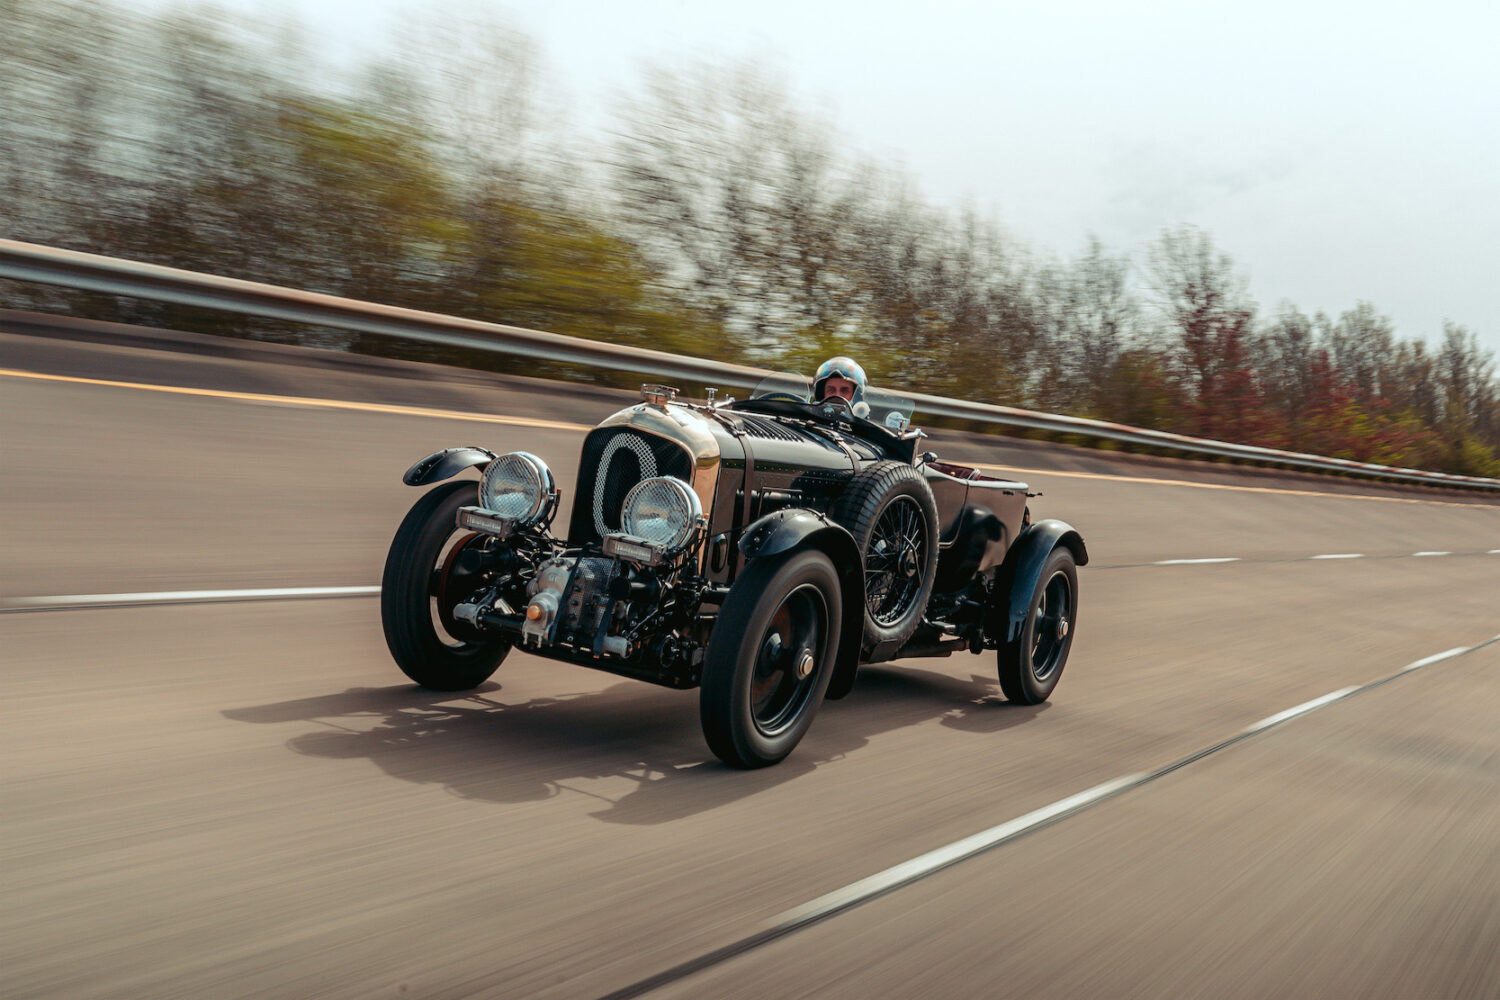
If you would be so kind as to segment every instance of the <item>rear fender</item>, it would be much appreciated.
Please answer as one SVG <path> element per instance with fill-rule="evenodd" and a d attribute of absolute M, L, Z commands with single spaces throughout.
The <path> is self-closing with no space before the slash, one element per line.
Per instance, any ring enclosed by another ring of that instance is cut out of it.
<path fill-rule="evenodd" d="M 842 625 L 834 673 L 825 697 L 833 700 L 844 696 L 851 688 L 858 665 L 862 639 L 865 601 L 863 563 L 857 545 L 847 529 L 817 512 L 801 508 L 781 509 L 752 522 L 741 538 L 739 548 L 747 559 L 763 558 L 780 554 L 802 546 L 815 547 L 829 556 L 840 577 L 842 601 Z"/>
<path fill-rule="evenodd" d="M 1059 545 L 1071 550 L 1078 566 L 1086 565 L 1088 561 L 1087 551 L 1080 533 L 1065 522 L 1053 518 L 1033 523 L 1018 535 L 997 575 L 986 630 L 991 639 L 1001 642 L 1013 642 L 1019 637 L 1045 562 Z"/>
<path fill-rule="evenodd" d="M 411 486 L 423 486 L 446 479 L 468 468 L 487 464 L 496 457 L 495 453 L 478 445 L 444 450 L 425 457 L 410 467 L 403 476 L 404 483 Z"/>

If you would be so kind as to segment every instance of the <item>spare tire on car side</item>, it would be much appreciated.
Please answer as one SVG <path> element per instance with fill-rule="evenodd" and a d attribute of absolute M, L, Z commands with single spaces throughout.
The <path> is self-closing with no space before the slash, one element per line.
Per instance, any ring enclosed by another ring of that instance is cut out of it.
<path fill-rule="evenodd" d="M 865 596 L 862 659 L 887 659 L 908 640 L 919 625 L 932 590 L 938 556 L 937 511 L 931 488 L 918 468 L 901 462 L 885 460 L 873 463 L 855 475 L 832 512 L 835 519 L 851 532 L 864 560 Z"/>

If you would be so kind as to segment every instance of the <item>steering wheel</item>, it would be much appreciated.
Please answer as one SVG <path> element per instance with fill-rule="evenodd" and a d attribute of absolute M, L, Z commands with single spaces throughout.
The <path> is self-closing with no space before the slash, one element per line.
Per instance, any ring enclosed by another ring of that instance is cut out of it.
<path fill-rule="evenodd" d="M 788 391 L 773 391 L 754 397 L 756 400 L 792 402 L 805 404 L 808 400 L 804 397 Z"/>
<path fill-rule="evenodd" d="M 851 401 L 841 396 L 829 395 L 819 401 L 817 405 L 822 408 L 825 415 L 837 417 L 853 418 L 853 411 Z"/>

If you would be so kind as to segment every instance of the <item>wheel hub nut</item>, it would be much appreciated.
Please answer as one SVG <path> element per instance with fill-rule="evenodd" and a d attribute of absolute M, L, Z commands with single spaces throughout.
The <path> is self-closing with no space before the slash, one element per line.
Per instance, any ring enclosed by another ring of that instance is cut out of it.
<path fill-rule="evenodd" d="M 813 671 L 815 664 L 815 659 L 813 655 L 810 651 L 804 649 L 799 658 L 797 665 L 797 675 L 799 679 L 805 679 L 810 676 Z"/>
<path fill-rule="evenodd" d="M 1060 639 L 1067 636 L 1070 628 L 1070 624 L 1067 618 L 1059 618 L 1057 626 L 1057 637 Z"/>

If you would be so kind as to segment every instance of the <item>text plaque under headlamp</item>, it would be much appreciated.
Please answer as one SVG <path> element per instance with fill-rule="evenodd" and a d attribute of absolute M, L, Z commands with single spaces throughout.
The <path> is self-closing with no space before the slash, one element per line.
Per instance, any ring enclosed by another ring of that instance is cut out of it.
<path fill-rule="evenodd" d="M 456 520 L 459 527 L 505 538 L 512 532 L 514 522 L 510 519 L 504 518 L 477 506 L 467 506 L 459 509 Z"/>
<path fill-rule="evenodd" d="M 626 535 L 615 533 L 610 533 L 603 536 L 602 549 L 606 556 L 621 558 L 652 567 L 661 561 L 662 555 L 661 549 L 651 543 Z"/>

